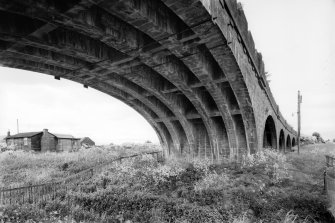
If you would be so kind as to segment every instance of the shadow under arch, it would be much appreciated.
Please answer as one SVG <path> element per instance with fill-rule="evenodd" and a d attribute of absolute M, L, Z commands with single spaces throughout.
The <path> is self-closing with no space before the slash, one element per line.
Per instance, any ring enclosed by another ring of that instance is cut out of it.
<path fill-rule="evenodd" d="M 270 114 L 267 119 L 266 119 L 263 136 L 263 148 L 271 148 L 276 149 L 277 145 L 277 141 L 276 128 L 274 120 Z"/>
<path fill-rule="evenodd" d="M 279 139 L 279 150 L 281 151 L 285 151 L 285 138 L 283 129 L 280 130 Z"/>
<path fill-rule="evenodd" d="M 292 147 L 291 139 L 290 135 L 287 135 L 286 144 L 286 149 L 289 151 L 291 151 Z"/>

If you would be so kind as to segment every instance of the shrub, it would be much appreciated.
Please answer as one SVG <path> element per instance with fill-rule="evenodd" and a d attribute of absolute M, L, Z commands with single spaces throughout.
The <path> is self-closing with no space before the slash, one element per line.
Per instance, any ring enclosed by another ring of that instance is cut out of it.
<path fill-rule="evenodd" d="M 194 167 L 194 165 L 190 164 L 184 171 L 180 173 L 179 177 L 178 177 L 182 184 L 187 186 L 192 185 L 192 187 L 194 183 L 200 180 L 206 175 L 204 171 L 198 168 Z"/>
<path fill-rule="evenodd" d="M 46 214 L 44 210 L 43 209 L 39 209 L 37 206 L 29 204 L 26 204 L 22 205 L 11 205 L 3 207 L 3 212 L 1 216 L 0 214 L 0 220 L 3 222 L 26 222 L 32 220 L 42 219 L 44 218 Z"/>
<path fill-rule="evenodd" d="M 207 174 L 202 180 L 195 183 L 194 190 L 196 191 L 215 190 L 220 190 L 224 188 L 227 184 L 227 182 L 231 179 L 229 179 L 228 175 L 223 173 L 219 175 L 220 174 L 214 173 L 209 173 L 211 174 Z"/>
<path fill-rule="evenodd" d="M 282 181 L 284 179 L 288 178 L 289 176 L 287 168 L 288 168 L 288 165 L 286 161 L 286 156 L 283 154 L 274 150 L 269 149 L 265 149 L 263 150 L 251 155 L 244 155 L 242 159 L 242 169 L 243 169 L 256 172 L 261 173 L 263 172 L 269 176 L 273 183 L 277 183 Z"/>

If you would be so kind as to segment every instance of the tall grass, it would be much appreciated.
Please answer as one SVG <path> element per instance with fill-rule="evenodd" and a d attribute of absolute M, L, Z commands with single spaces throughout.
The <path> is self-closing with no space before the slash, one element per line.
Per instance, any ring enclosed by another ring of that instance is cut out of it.
<path fill-rule="evenodd" d="M 323 172 L 325 167 L 326 161 L 325 155 L 329 155 L 334 156 L 335 154 L 335 145 L 331 143 L 327 144 L 315 144 L 303 146 L 300 150 L 300 155 L 296 152 L 287 154 L 287 160 L 291 167 L 299 171 L 296 173 L 292 173 L 294 178 L 299 181 L 314 184 L 318 184 L 322 183 L 323 179 Z"/>
<path fill-rule="evenodd" d="M 42 153 L 30 152 L 20 150 L 14 151 L 10 150 L 0 153 L 0 187 L 14 187 L 40 183 L 44 183 L 57 180 L 78 172 L 85 169 L 93 167 L 97 165 L 110 162 L 113 159 L 120 156 L 125 156 L 148 151 L 158 150 L 160 147 L 150 144 L 126 144 L 128 145 L 114 146 L 97 146 L 87 149 L 82 149 L 76 152 L 63 152 L 59 153 L 51 152 Z"/>
<path fill-rule="evenodd" d="M 288 166 L 283 154 L 273 151 L 265 151 L 254 155 L 244 157 L 242 166 L 231 166 L 223 164 L 213 164 L 210 160 L 194 158 L 186 160 L 172 159 L 163 164 L 158 162 L 150 156 L 144 156 L 126 160 L 120 164 L 112 164 L 101 173 L 73 188 L 55 200 L 40 203 L 38 207 L 27 206 L 23 207 L 5 207 L 4 212 L 8 218 L 19 216 L 19 220 L 31 219 L 37 222 L 41 219 L 56 219 L 58 223 L 69 219 L 74 222 L 146 222 L 185 222 L 199 223 L 214 222 L 249 223 L 254 222 L 296 223 L 319 222 L 333 222 L 327 210 L 327 201 L 320 191 L 311 191 L 304 186 L 297 186 L 286 172 L 282 173 L 279 165 Z"/>

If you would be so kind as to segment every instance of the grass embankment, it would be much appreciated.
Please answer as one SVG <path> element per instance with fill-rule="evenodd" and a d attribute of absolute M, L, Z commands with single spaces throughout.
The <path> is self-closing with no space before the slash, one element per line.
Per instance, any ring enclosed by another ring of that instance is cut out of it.
<path fill-rule="evenodd" d="M 300 155 L 296 152 L 287 154 L 287 160 L 292 166 L 292 167 L 301 172 L 291 173 L 296 181 L 306 182 L 312 184 L 322 184 L 323 180 L 323 173 L 325 168 L 326 160 L 325 156 L 328 155 L 335 156 L 335 144 L 331 143 L 326 144 L 314 144 L 302 146 L 300 150 Z"/>
<path fill-rule="evenodd" d="M 320 188 L 320 185 L 324 186 L 324 172 L 326 164 L 326 155 L 335 157 L 335 144 L 331 143 L 327 143 L 325 144 L 315 144 L 307 145 L 302 147 L 299 154 L 296 152 L 288 155 L 288 161 L 291 163 L 292 167 L 301 172 L 292 172 L 292 176 L 296 181 L 301 182 L 307 182 L 305 188 L 310 188 L 314 187 L 316 188 Z M 330 199 L 331 205 L 329 209 L 335 216 L 335 190 L 334 185 L 335 172 L 335 168 L 327 168 L 328 194 Z"/>
<path fill-rule="evenodd" d="M 66 177 L 74 174 L 85 169 L 90 168 L 103 163 L 108 163 L 114 158 L 121 156 L 126 156 L 138 153 L 159 150 L 159 146 L 152 144 L 128 144 L 119 146 L 115 145 L 105 146 L 97 146 L 87 149 L 82 149 L 76 152 L 71 152 L 53 153 L 55 152 L 40 153 L 20 151 L 7 151 L 0 153 L 0 187 L 16 187 L 33 184 L 37 184 L 60 180 Z"/>
<path fill-rule="evenodd" d="M 327 199 L 321 195 L 322 188 L 308 187 L 296 183 L 287 170 L 288 164 L 284 155 L 273 151 L 265 150 L 266 151 L 245 158 L 241 166 L 237 167 L 233 165 L 211 164 L 206 160 L 200 160 L 194 159 L 188 162 L 184 160 L 171 160 L 164 164 L 158 163 L 149 156 L 113 165 L 106 171 L 62 194 L 57 200 L 42 202 L 37 205 L 9 206 L 4 209 L 3 218 L 24 222 L 29 219 L 33 222 L 161 222 L 197 223 L 220 222 L 246 223 L 251 222 L 333 222 L 327 210 Z"/>

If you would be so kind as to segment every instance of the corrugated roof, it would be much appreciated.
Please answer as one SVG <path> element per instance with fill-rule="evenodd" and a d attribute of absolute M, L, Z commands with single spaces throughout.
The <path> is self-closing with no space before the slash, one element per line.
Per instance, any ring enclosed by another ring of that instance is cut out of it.
<path fill-rule="evenodd" d="M 66 139 L 75 139 L 72 135 L 64 134 L 56 134 L 50 133 L 56 136 L 57 138 Z"/>
<path fill-rule="evenodd" d="M 5 138 L 5 139 L 22 138 L 29 138 L 38 134 L 43 133 L 42 131 L 38 132 L 31 132 L 19 133 L 15 135 L 11 135 L 11 136 Z M 63 139 L 78 139 L 71 135 L 67 134 L 56 134 L 49 132 L 51 134 L 58 138 Z"/>
<path fill-rule="evenodd" d="M 17 138 L 28 138 L 36 135 L 42 133 L 41 131 L 39 132 L 31 132 L 19 133 L 15 135 L 13 135 L 6 137 L 6 139 Z"/>

